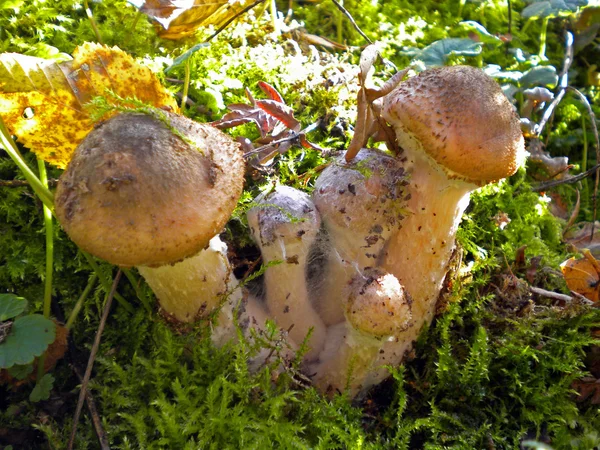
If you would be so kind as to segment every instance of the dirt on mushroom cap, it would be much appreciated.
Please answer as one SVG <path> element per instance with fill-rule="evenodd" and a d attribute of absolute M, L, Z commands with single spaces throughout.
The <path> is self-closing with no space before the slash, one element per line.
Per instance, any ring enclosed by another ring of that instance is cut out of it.
<path fill-rule="evenodd" d="M 196 253 L 206 246 L 211 238 L 218 233 L 227 221 L 242 191 L 244 164 L 238 146 L 229 137 L 210 125 L 200 124 L 174 114 L 165 113 L 169 126 L 154 116 L 142 114 L 122 114 L 107 121 L 90 133 L 77 149 L 75 155 L 61 179 L 57 189 L 56 208 L 57 215 L 66 232 L 81 248 L 112 263 L 124 266 L 143 265 L 155 266 L 175 262 Z M 185 136 L 185 141 L 172 131 Z"/>
<path fill-rule="evenodd" d="M 518 118 L 512 106 L 496 82 L 481 70 L 468 66 L 455 66 L 430 69 L 404 82 L 385 99 L 382 115 L 389 123 L 414 135 L 430 156 L 452 176 L 466 179 L 478 183 L 495 181 L 511 175 L 516 171 L 524 153 L 524 142 Z"/>

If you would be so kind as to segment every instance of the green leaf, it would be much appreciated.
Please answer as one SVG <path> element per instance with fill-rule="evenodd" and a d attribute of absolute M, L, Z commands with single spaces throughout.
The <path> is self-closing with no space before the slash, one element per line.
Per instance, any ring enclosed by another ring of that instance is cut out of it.
<path fill-rule="evenodd" d="M 15 317 L 22 313 L 25 309 L 27 305 L 27 301 L 23 297 L 18 297 L 13 294 L 0 294 L 0 322 L 2 322 Z"/>
<path fill-rule="evenodd" d="M 451 54 L 470 56 L 476 56 L 480 54 L 482 50 L 482 44 L 469 39 L 453 38 L 450 38 L 437 41 L 424 48 L 413 59 L 422 61 L 427 67 L 444 65 Z"/>
<path fill-rule="evenodd" d="M 523 18 L 529 19 L 532 18 L 556 17 L 560 15 L 567 15 L 567 13 L 575 13 L 579 7 L 587 6 L 589 0 L 544 0 L 542 1 L 537 1 L 524 8 L 521 14 Z"/>
<path fill-rule="evenodd" d="M 479 23 L 475 21 L 463 21 L 458 24 L 462 26 L 467 30 L 475 33 L 480 37 L 481 42 L 492 45 L 497 46 L 502 45 L 502 40 L 496 36 L 492 35 L 484 26 Z"/>
<path fill-rule="evenodd" d="M 164 70 L 165 74 L 167 74 L 172 70 L 185 62 L 197 51 L 202 48 L 209 46 L 211 44 L 205 43 L 200 43 L 195 45 L 178 57 L 174 59 L 173 63 L 169 67 Z"/>
<path fill-rule="evenodd" d="M 558 77 L 556 73 L 556 68 L 552 66 L 537 66 L 524 73 L 524 74 L 520 81 L 521 87 L 526 88 L 540 86 L 554 86 L 558 81 Z"/>
<path fill-rule="evenodd" d="M 36 384 L 34 388 L 30 394 L 29 399 L 32 402 L 37 402 L 41 400 L 46 400 L 49 398 L 53 385 L 54 381 L 54 377 L 50 374 L 45 374 Z"/>
<path fill-rule="evenodd" d="M 27 364 L 25 365 L 15 365 L 8 369 L 8 372 L 10 375 L 18 380 L 22 380 L 24 379 L 33 372 L 33 365 L 31 364 Z"/>
<path fill-rule="evenodd" d="M 4 0 L 0 2 L 0 10 L 7 9 L 16 9 L 21 7 L 24 2 L 24 0 Z"/>
<path fill-rule="evenodd" d="M 19 317 L 13 323 L 9 334 L 0 345 L 0 368 L 9 368 L 16 364 L 28 364 L 32 362 L 34 358 L 40 356 L 55 339 L 55 325 L 53 321 L 37 314 Z"/>

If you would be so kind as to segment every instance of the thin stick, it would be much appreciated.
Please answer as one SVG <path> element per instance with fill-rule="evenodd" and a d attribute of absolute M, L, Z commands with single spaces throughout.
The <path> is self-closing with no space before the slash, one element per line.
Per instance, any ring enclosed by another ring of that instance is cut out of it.
<path fill-rule="evenodd" d="M 551 188 L 564 184 L 573 184 L 578 182 L 592 175 L 600 169 L 600 164 L 598 164 L 584 172 L 570 178 L 559 180 L 553 180 L 546 182 L 540 183 L 530 189 L 534 192 L 540 192 L 545 191 Z"/>
<path fill-rule="evenodd" d="M 223 25 L 218 29 L 210 36 L 207 38 L 205 42 L 208 42 L 214 38 L 219 34 L 231 23 L 242 15 L 249 11 L 258 5 L 264 2 L 266 0 L 257 0 L 257 1 L 245 8 L 237 14 L 231 18 Z"/>
<path fill-rule="evenodd" d="M 90 414 L 95 431 L 99 441 L 101 450 L 110 450 L 109 442 L 108 437 L 102 425 L 102 422 L 98 413 L 95 402 L 92 396 L 89 392 L 86 392 L 85 398 L 87 407 Z M 72 365 L 73 370 L 81 384 L 84 381 L 79 368 L 74 365 Z"/>
<path fill-rule="evenodd" d="M 531 286 L 529 287 L 530 291 L 535 294 L 544 297 L 556 300 L 564 301 L 569 303 L 573 301 L 573 297 L 563 294 Z"/>
<path fill-rule="evenodd" d="M 67 449 L 72 450 L 74 443 L 79 419 L 83 405 L 83 402 L 86 396 L 87 389 L 96 355 L 100 344 L 101 338 L 112 303 L 116 290 L 118 284 L 121 277 L 121 270 L 119 269 L 112 284 L 111 290 L 107 297 L 103 312 L 91 351 L 85 373 L 83 379 L 77 405 L 73 420 L 73 425 L 71 435 L 68 444 Z"/>
<path fill-rule="evenodd" d="M 564 63 L 563 68 L 559 76 L 559 91 L 553 100 L 546 109 L 539 123 L 534 127 L 535 136 L 539 137 L 548 121 L 552 115 L 555 109 L 565 95 L 565 92 L 568 85 L 568 72 L 573 60 L 573 34 L 567 31 L 566 36 L 566 42 Z"/>
<path fill-rule="evenodd" d="M 26 187 L 31 186 L 29 182 L 25 180 L 0 180 L 0 187 L 16 188 L 19 187 Z M 48 179 L 48 186 L 50 187 L 54 187 L 58 184 L 58 179 Z"/>
<path fill-rule="evenodd" d="M 332 1 L 336 6 L 349 20 L 353 26 L 357 31 L 369 44 L 373 43 L 369 37 L 362 31 L 355 21 L 351 14 L 336 0 L 332 0 Z"/>

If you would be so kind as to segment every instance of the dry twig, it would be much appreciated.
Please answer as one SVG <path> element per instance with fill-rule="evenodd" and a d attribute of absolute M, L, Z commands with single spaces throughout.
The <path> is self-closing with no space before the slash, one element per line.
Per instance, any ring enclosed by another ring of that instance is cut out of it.
<path fill-rule="evenodd" d="M 122 272 L 120 268 L 116 275 L 106 301 L 99 325 L 90 354 L 82 383 L 77 405 L 73 420 L 73 424 L 71 434 L 67 448 L 69 450 L 73 449 L 78 423 L 86 393 L 96 355 L 100 344 L 101 338 L 116 290 L 118 284 L 121 277 Z"/>

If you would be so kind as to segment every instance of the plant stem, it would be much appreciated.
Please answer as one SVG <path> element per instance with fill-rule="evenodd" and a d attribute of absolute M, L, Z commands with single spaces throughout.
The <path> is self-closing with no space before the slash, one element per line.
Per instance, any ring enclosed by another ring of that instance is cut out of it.
<path fill-rule="evenodd" d="M 337 31 L 337 42 L 341 44 L 343 43 L 343 25 L 342 20 L 343 22 L 343 18 L 342 13 L 338 12 L 337 17 L 337 27 L 336 25 Z M 343 8 L 344 2 L 343 0 L 338 0 L 339 3 Z"/>
<path fill-rule="evenodd" d="M 101 271 L 98 265 L 92 256 L 88 253 L 82 250 L 80 250 L 93 270 L 98 276 L 100 283 L 106 292 L 110 292 L 110 281 Z M 115 292 L 114 296 L 122 307 L 129 312 L 133 314 L 135 311 L 134 309 L 124 297 L 122 297 L 119 293 Z"/>
<path fill-rule="evenodd" d="M 52 210 L 45 205 L 43 207 L 44 220 L 46 239 L 46 262 L 45 285 L 44 293 L 43 314 L 47 319 L 50 315 L 52 287 L 53 269 L 53 229 Z M 38 165 L 41 183 L 47 188 L 48 184 L 47 172 L 44 161 L 38 158 Z"/>
<path fill-rule="evenodd" d="M 279 28 L 277 22 L 277 9 L 276 0 L 271 0 L 270 5 L 270 12 L 273 29 L 274 34 L 279 34 Z"/>
<path fill-rule="evenodd" d="M 182 95 L 181 106 L 180 106 L 182 115 L 184 112 L 187 101 L 191 74 L 189 58 L 186 60 L 185 67 L 185 76 Z"/>
<path fill-rule="evenodd" d="M 581 164 L 581 172 L 587 172 L 588 148 L 588 142 L 586 130 L 586 124 L 585 115 L 582 114 L 581 120 L 581 124 L 583 135 L 582 163 Z M 589 207 L 589 184 L 587 179 L 582 180 L 583 190 L 583 197 L 585 204 L 586 211 Z"/>
<path fill-rule="evenodd" d="M 69 316 L 65 326 L 69 330 L 71 329 L 82 307 L 84 302 L 88 296 L 92 289 L 95 283 L 98 279 L 98 274 L 94 273 L 88 282 L 84 290 L 77 301 L 74 307 Z"/>
<path fill-rule="evenodd" d="M 466 5 L 466 0 L 460 0 L 459 2 L 459 6 L 458 15 L 456 15 L 460 18 L 462 18 L 462 14 L 465 3 Z"/>
<path fill-rule="evenodd" d="M 544 17 L 543 20 L 542 25 L 542 29 L 540 33 L 540 44 L 539 57 L 542 61 L 547 59 L 545 55 L 546 47 L 547 33 L 547 29 L 550 17 Z"/>
<path fill-rule="evenodd" d="M 53 231 L 52 210 L 44 204 L 43 208 L 46 242 L 46 257 L 45 280 L 43 306 L 43 314 L 45 318 L 50 318 L 51 302 L 53 275 Z M 47 190 L 48 184 L 47 171 L 43 160 L 37 159 L 40 176 L 40 181 Z M 46 353 L 44 352 L 40 357 L 38 361 L 37 381 L 43 378 Z"/>
<path fill-rule="evenodd" d="M 53 210 L 54 206 L 53 195 L 49 190 L 40 180 L 27 164 L 15 144 L 6 126 L 0 116 L 0 141 L 2 145 L 11 158 L 19 168 L 31 186 L 35 193 L 40 199 L 44 205 Z"/>
<path fill-rule="evenodd" d="M 98 42 L 98 43 L 103 44 L 102 38 L 101 37 L 96 23 L 88 4 L 88 0 L 84 0 L 84 7 L 85 11 L 95 35 Z"/>
<path fill-rule="evenodd" d="M 140 288 L 139 283 L 132 272 L 128 269 L 121 269 L 134 289 L 138 298 L 145 308 L 149 313 L 152 311 L 150 304 Z"/>

